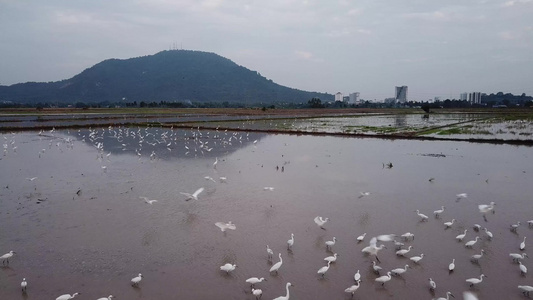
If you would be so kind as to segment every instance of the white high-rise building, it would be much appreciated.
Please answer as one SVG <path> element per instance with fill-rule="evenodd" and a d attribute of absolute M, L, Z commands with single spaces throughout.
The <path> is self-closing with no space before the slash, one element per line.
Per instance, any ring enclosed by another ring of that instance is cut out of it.
<path fill-rule="evenodd" d="M 460 100 L 462 101 L 466 101 L 467 99 L 468 93 L 461 93 L 460 96 Z"/>
<path fill-rule="evenodd" d="M 406 86 L 399 86 L 401 87 L 396 86 L 395 89 L 395 98 L 397 103 L 404 103 L 407 101 L 407 97 L 408 87 Z"/>
<path fill-rule="evenodd" d="M 358 92 L 354 92 L 349 95 L 349 103 L 351 104 L 355 104 L 359 103 L 359 99 L 360 93 Z"/>
<path fill-rule="evenodd" d="M 481 104 L 481 92 L 471 92 L 473 93 L 469 93 L 468 97 L 468 101 L 472 104 Z"/>
<path fill-rule="evenodd" d="M 338 102 L 342 102 L 343 100 L 343 94 L 341 92 L 337 92 L 335 95 L 335 101 Z"/>

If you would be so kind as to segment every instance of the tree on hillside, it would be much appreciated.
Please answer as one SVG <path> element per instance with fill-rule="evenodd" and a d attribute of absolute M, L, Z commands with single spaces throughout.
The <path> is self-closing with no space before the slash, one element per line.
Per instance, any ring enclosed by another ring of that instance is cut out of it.
<path fill-rule="evenodd" d="M 308 101 L 309 106 L 312 108 L 324 108 L 324 106 L 319 98 L 312 98 L 312 99 Z"/>

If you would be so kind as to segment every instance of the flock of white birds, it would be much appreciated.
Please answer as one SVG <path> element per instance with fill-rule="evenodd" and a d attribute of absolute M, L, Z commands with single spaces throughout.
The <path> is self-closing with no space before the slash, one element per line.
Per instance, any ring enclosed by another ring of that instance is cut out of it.
<path fill-rule="evenodd" d="M 154 150 L 149 150 L 149 155 L 144 148 L 148 145 L 154 146 L 164 144 L 167 151 L 181 151 L 183 155 L 206 155 L 218 146 L 225 147 L 248 140 L 249 133 L 220 131 L 206 132 L 193 128 L 183 136 L 179 136 L 171 129 L 152 132 L 145 128 L 109 128 L 107 129 L 89 129 L 85 134 L 78 130 L 78 140 L 92 143 L 98 151 L 97 159 L 103 162 L 110 161 L 111 152 L 104 153 L 103 135 L 106 133 L 118 142 L 123 151 L 135 151 L 140 160 L 143 156 L 151 160 L 157 159 L 159 154 Z M 368 245 L 361 249 L 362 255 L 367 255 L 373 258 L 372 269 L 375 273 L 374 282 L 362 282 L 360 269 L 353 274 L 354 284 L 343 290 L 353 298 L 362 284 L 376 284 L 384 287 L 395 277 L 402 277 L 415 265 L 424 264 L 424 252 L 411 255 L 416 247 L 414 233 L 407 232 L 402 234 L 386 233 L 369 238 Z M 478 224 L 472 224 L 472 229 L 465 229 L 463 233 L 456 236 L 455 241 L 462 243 L 468 234 L 471 239 L 463 243 L 463 248 L 473 248 L 480 239 L 492 240 L 494 236 L 487 228 Z M 418 218 L 418 222 L 442 222 L 444 230 L 453 227 L 456 221 L 468 222 L 468 220 L 457 220 L 446 215 L 446 206 L 442 206 L 433 212 L 432 217 L 417 209 L 413 211 L 413 219 Z M 401 260 L 402 266 L 389 270 L 382 270 L 379 257 L 382 249 L 395 248 L 395 255 L 399 258 L 409 258 L 408 264 Z M 322 278 L 326 277 L 331 265 L 343 256 L 334 251 L 337 238 L 333 237 L 325 242 L 324 247 L 334 254 L 324 258 L 325 265 L 317 270 L 317 277 Z M 526 253 L 526 239 L 524 235 L 522 242 L 516 246 L 518 252 L 509 254 L 510 263 L 517 263 L 517 271 L 525 277 L 528 272 L 523 260 L 528 257 Z M 257 299 L 262 298 L 263 290 L 255 286 L 268 280 L 263 277 L 250 277 L 243 284 L 250 284 L 250 294 Z M 485 220 L 495 213 L 496 203 L 478 205 L 479 212 Z M 467 289 L 482 285 L 484 274 L 464 279 Z M 280 251 L 277 263 L 273 263 L 268 272 L 272 275 L 283 271 L 283 259 Z M 199 187 L 193 193 L 181 192 L 184 200 L 198 200 L 205 188 Z M 287 251 L 294 252 L 299 251 L 295 235 L 291 233 L 287 242 Z M 228 230 L 237 230 L 236 225 L 230 221 L 214 223 L 224 233 Z M 4 156 L 9 151 L 17 152 L 14 140 L 8 141 L 8 137 L 4 134 Z M 325 230 L 330 219 L 319 216 L 313 219 L 319 229 Z M 470 256 L 472 263 L 480 263 L 486 254 L 485 249 L 479 249 L 478 253 Z M 219 267 L 222 273 L 229 274 L 237 269 L 237 264 L 227 263 Z M 3 265 L 8 265 L 16 252 L 10 251 L 0 257 Z M 275 300 L 288 300 L 290 296 L 290 287 L 295 286 L 288 281 L 285 286 L 285 296 L 276 297 Z M 355 246 L 364 245 L 367 233 L 352 237 Z M 522 225 L 520 221 L 509 225 L 510 234 L 518 234 Z M 527 297 L 533 290 L 533 286 L 522 284 L 517 286 Z M 140 273 L 131 280 L 131 286 L 139 287 L 144 276 Z M 427 287 L 433 292 L 438 290 L 439 284 L 429 277 Z M 80 293 L 59 295 L 55 300 L 66 300 L 76 298 Z M 444 296 L 436 299 L 440 300 L 449 299 L 459 292 L 441 291 Z M 474 292 L 466 290 L 462 294 L 465 299 L 478 299 Z M 275 253 L 267 244 L 266 259 L 272 261 Z M 451 258 L 448 269 L 451 274 L 456 269 L 456 258 Z M 159 201 L 143 196 L 138 197 L 151 206 Z M 20 285 L 23 293 L 27 293 L 28 283 L 24 277 Z M 63 141 L 69 148 L 73 148 L 73 140 L 68 138 Z M 469 197 L 466 193 L 456 194 L 457 201 Z M 176 149 L 178 139 L 184 141 L 182 149 Z M 39 135 L 54 135 L 54 130 L 47 132 L 40 131 Z M 525 227 L 533 228 L 533 220 L 528 220 Z M 360 198 L 370 196 L 371 192 L 361 192 Z M 205 180 L 217 183 L 214 178 L 206 175 Z M 226 183 L 227 178 L 220 176 L 217 182 Z M 112 300 L 114 296 L 110 295 L 97 300 Z M 217 156 L 212 164 L 215 170 L 219 161 Z M 202 136 L 214 136 L 214 139 L 205 141 Z M 264 191 L 274 191 L 274 187 L 264 187 Z M 43 149 L 38 154 L 41 158 L 47 151 Z M 107 172 L 108 166 L 102 165 L 103 172 Z M 138 144 L 132 148 L 132 140 L 136 140 Z M 38 177 L 31 177 L 27 181 L 34 181 Z M 469 256 L 466 250 L 463 255 Z M 256 139 L 252 145 L 258 144 Z M 54 145 L 50 142 L 49 149 Z M 60 149 L 60 143 L 55 144 Z M 469 234 L 472 230 L 475 234 Z M 445 223 L 442 218 L 446 218 Z"/>

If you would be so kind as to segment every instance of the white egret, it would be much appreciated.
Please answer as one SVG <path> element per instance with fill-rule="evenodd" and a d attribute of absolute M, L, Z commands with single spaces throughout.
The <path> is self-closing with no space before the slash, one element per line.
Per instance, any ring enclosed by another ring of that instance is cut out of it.
<path fill-rule="evenodd" d="M 404 243 L 399 242 L 395 240 L 392 242 L 394 242 L 396 250 L 400 250 L 403 245 L 404 247 Z"/>
<path fill-rule="evenodd" d="M 114 299 L 114 296 L 112 295 L 107 296 L 109 297 L 103 297 L 96 300 L 112 300 L 113 297 Z"/>
<path fill-rule="evenodd" d="M 219 177 L 220 182 L 222 183 L 226 183 L 227 181 L 227 177 Z"/>
<path fill-rule="evenodd" d="M 373 261 L 372 263 L 372 267 L 375 273 L 379 274 L 380 270 L 382 270 L 382 267 L 378 266 L 376 263 L 376 261 Z"/>
<path fill-rule="evenodd" d="M 275 263 L 270 269 L 269 272 L 271 272 L 276 271 L 274 272 L 278 273 L 278 271 L 282 265 L 283 262 L 282 257 L 280 252 L 279 254 L 279 262 Z"/>
<path fill-rule="evenodd" d="M 429 278 L 429 282 L 430 290 L 434 291 L 435 290 L 437 286 L 435 282 L 434 282 L 432 278 Z"/>
<path fill-rule="evenodd" d="M 423 259 L 424 255 L 425 254 L 420 254 L 420 256 L 414 256 L 410 258 L 410 260 L 418 264 L 420 261 L 421 260 Z"/>
<path fill-rule="evenodd" d="M 333 240 L 327 241 L 325 242 L 326 246 L 327 249 L 331 249 L 331 247 L 335 245 L 336 241 L 336 237 L 333 237 Z"/>
<path fill-rule="evenodd" d="M 140 196 L 139 198 L 144 200 L 145 203 L 146 201 L 146 203 L 151 205 L 152 204 L 156 202 L 158 202 L 158 200 L 152 200 L 146 197 Z"/>
<path fill-rule="evenodd" d="M 455 259 L 452 259 L 452 261 L 449 265 L 449 270 L 450 272 L 454 271 L 455 267 Z"/>
<path fill-rule="evenodd" d="M 414 240 L 414 235 L 415 234 L 408 232 L 405 233 L 400 236 L 405 239 L 403 240 L 407 240 L 406 241 L 410 239 Z"/>
<path fill-rule="evenodd" d="M 32 181 L 33 181 L 39 177 L 33 177 L 31 178 L 26 178 L 27 180 Z"/>
<path fill-rule="evenodd" d="M 264 187 L 263 190 L 268 191 L 266 190 L 273 191 L 274 189 L 274 187 Z"/>
<path fill-rule="evenodd" d="M 357 271 L 354 275 L 354 279 L 356 282 L 360 280 L 361 279 L 361 275 L 359 270 L 357 270 Z"/>
<path fill-rule="evenodd" d="M 363 233 L 363 234 L 357 237 L 357 241 L 360 242 L 362 242 L 366 236 L 367 233 Z"/>
<path fill-rule="evenodd" d="M 209 176 L 205 176 L 204 179 L 211 181 L 215 183 L 217 182 L 213 179 L 213 178 Z"/>
<path fill-rule="evenodd" d="M 140 273 L 139 272 L 138 276 L 131 279 L 132 286 L 138 286 L 138 285 L 141 281 L 143 277 L 144 276 Z"/>
<path fill-rule="evenodd" d="M 519 250 L 524 250 L 526 245 L 525 244 L 526 237 L 524 235 L 524 238 L 522 242 L 521 241 L 519 248 L 521 249 Z"/>
<path fill-rule="evenodd" d="M 335 252 L 333 256 L 329 256 L 323 259 L 326 261 L 331 262 L 331 263 L 336 262 L 338 254 L 336 253 Z"/>
<path fill-rule="evenodd" d="M 481 253 L 480 254 L 476 254 L 471 256 L 471 260 L 475 262 L 478 262 L 481 257 L 483 257 L 484 253 L 484 251 L 485 250 L 481 249 Z"/>
<path fill-rule="evenodd" d="M 382 276 L 375 279 L 375 281 L 381 283 L 382 286 L 387 282 L 391 280 L 391 272 L 387 272 L 387 275 Z"/>
<path fill-rule="evenodd" d="M 294 235 L 295 234 L 291 233 L 291 238 L 287 241 L 288 249 L 291 250 L 292 250 L 292 246 L 294 245 Z"/>
<path fill-rule="evenodd" d="M 213 164 L 213 168 L 216 169 L 217 167 L 218 162 L 218 158 L 216 156 L 216 159 L 214 163 Z"/>
<path fill-rule="evenodd" d="M 325 218 L 325 219 L 319 216 L 318 216 L 314 218 L 314 221 L 320 228 L 325 230 L 326 229 L 322 226 L 326 225 L 324 224 L 329 221 L 329 218 Z"/>
<path fill-rule="evenodd" d="M 417 214 L 421 219 L 421 221 L 426 221 L 428 220 L 428 216 L 424 214 L 420 213 L 420 211 L 418 210 L 415 211 Z"/>
<path fill-rule="evenodd" d="M 407 270 L 410 266 L 406 264 L 404 268 L 398 268 L 391 270 L 391 273 L 394 275 L 401 275 L 407 271 Z"/>
<path fill-rule="evenodd" d="M 478 224 L 474 224 L 473 227 L 474 231 L 478 232 L 482 227 L 482 226 Z"/>
<path fill-rule="evenodd" d="M 56 298 L 56 300 L 67 300 L 72 299 L 78 295 L 82 293 L 75 293 L 71 295 L 69 294 L 64 294 Z"/>
<path fill-rule="evenodd" d="M 226 263 L 225 265 L 221 266 L 220 265 L 220 270 L 223 271 L 224 271 L 229 274 L 229 272 L 233 271 L 238 266 L 235 264 Z"/>
<path fill-rule="evenodd" d="M 467 231 L 467 229 L 465 229 L 463 234 L 457 235 L 456 238 L 458 241 L 462 241 L 466 235 Z"/>
<path fill-rule="evenodd" d="M 463 300 L 478 300 L 478 299 L 477 295 L 472 292 L 468 291 L 464 291 L 463 294 Z"/>
<path fill-rule="evenodd" d="M 510 253 L 509 256 L 514 260 L 512 261 L 519 262 L 519 260 L 524 259 L 526 257 L 527 257 L 529 256 L 525 253 L 520 254 L 516 253 Z"/>
<path fill-rule="evenodd" d="M 356 280 L 356 284 L 349 287 L 345 289 L 346 294 L 347 293 L 351 293 L 352 298 L 354 294 L 360 286 L 360 280 Z"/>
<path fill-rule="evenodd" d="M 3 261 L 3 265 L 7 260 L 7 264 L 9 264 L 9 258 L 10 258 L 15 254 L 17 253 L 13 251 L 9 251 L 9 252 L 1 256 L 0 255 L 0 259 L 4 260 Z"/>
<path fill-rule="evenodd" d="M 531 226 L 529 227 L 533 226 L 533 220 L 529 220 L 528 222 L 527 220 L 528 226 Z"/>
<path fill-rule="evenodd" d="M 490 239 L 494 238 L 493 237 L 493 235 L 490 231 L 489 232 L 487 228 L 484 228 L 484 230 L 486 234 L 489 238 Z"/>
<path fill-rule="evenodd" d="M 332 261 L 328 261 L 326 266 L 321 267 L 317 272 L 319 274 L 320 274 L 323 278 L 325 274 L 329 269 L 331 262 Z"/>
<path fill-rule="evenodd" d="M 435 300 L 449 300 L 449 296 L 452 296 L 454 299 L 455 297 L 452 293 L 448 291 L 446 294 L 446 297 L 440 297 Z"/>
<path fill-rule="evenodd" d="M 514 232 L 516 232 L 518 228 L 521 224 L 518 220 L 517 224 L 512 224 L 510 225 L 511 229 L 510 230 Z"/>
<path fill-rule="evenodd" d="M 452 219 L 450 222 L 446 222 L 444 223 L 445 227 L 445 228 L 449 228 L 450 227 L 454 224 L 455 220 L 456 219 Z"/>
<path fill-rule="evenodd" d="M 532 292 L 533 292 L 533 286 L 521 285 L 519 285 L 518 288 L 522 290 L 522 291 L 525 296 L 529 297 L 529 293 Z"/>
<path fill-rule="evenodd" d="M 441 206 L 441 209 L 437 210 L 436 210 L 433 212 L 436 218 L 437 218 L 441 215 L 440 214 L 444 212 L 445 208 L 445 206 Z"/>
<path fill-rule="evenodd" d="M 459 193 L 461 194 L 456 194 L 457 200 L 462 199 L 464 199 L 468 197 L 467 193 Z"/>
<path fill-rule="evenodd" d="M 247 283 L 250 283 L 252 288 L 254 288 L 255 284 L 265 281 L 267 281 L 266 279 L 262 277 L 260 278 L 255 277 L 251 277 L 246 280 Z"/>
<path fill-rule="evenodd" d="M 222 232 L 225 232 L 227 229 L 236 230 L 236 228 L 235 224 L 232 223 L 232 221 L 227 222 L 229 223 L 220 222 L 216 222 L 215 225 L 219 228 L 220 228 Z"/>
<path fill-rule="evenodd" d="M 360 196 L 357 198 L 360 198 L 370 195 L 370 192 L 360 192 Z"/>
<path fill-rule="evenodd" d="M 469 241 L 466 243 L 465 242 L 465 247 L 471 247 L 469 248 L 473 247 L 474 243 L 475 244 L 479 238 L 479 236 L 475 236 L 477 237 L 473 240 Z"/>
<path fill-rule="evenodd" d="M 377 256 L 378 252 L 384 248 L 387 248 L 383 244 L 378 247 L 376 246 L 377 240 L 375 237 L 371 239 L 370 244 L 370 245 L 366 247 L 361 250 L 362 252 L 370 255 L 374 255 L 375 256 L 377 261 L 380 261 L 378 257 Z"/>
<path fill-rule="evenodd" d="M 274 299 L 275 300 L 289 300 L 289 295 L 290 297 L 289 291 L 289 287 L 293 285 L 289 282 L 286 285 L 286 296 L 281 296 Z"/>
<path fill-rule="evenodd" d="M 25 294 L 27 287 L 27 283 L 26 278 L 23 278 L 22 283 L 21 281 L 21 286 L 22 292 L 24 292 Z"/>
<path fill-rule="evenodd" d="M 494 210 L 495 202 L 492 202 L 488 205 L 484 204 L 478 205 L 478 206 L 480 213 L 485 214 L 489 212 Z"/>
<path fill-rule="evenodd" d="M 527 273 L 527 267 L 525 265 L 524 266 L 520 260 L 519 262 L 519 268 L 521 272 L 522 275 L 526 275 Z"/>
<path fill-rule="evenodd" d="M 269 261 L 270 260 L 272 260 L 273 254 L 274 254 L 272 248 L 271 250 L 267 244 L 266 247 Z"/>
<path fill-rule="evenodd" d="M 187 197 L 186 201 L 188 201 L 192 199 L 197 200 L 198 200 L 198 195 L 205 190 L 203 189 L 205 188 L 201 187 L 192 194 L 181 192 L 179 193 L 186 196 Z"/>
<path fill-rule="evenodd" d="M 484 276 L 487 277 L 483 274 L 481 274 L 479 279 L 477 278 L 470 278 L 465 280 L 467 281 L 465 282 L 470 283 L 470 287 L 472 287 L 474 285 L 478 284 L 482 282 Z"/>
<path fill-rule="evenodd" d="M 408 248 L 409 249 L 403 249 L 396 251 L 396 255 L 401 256 L 403 256 L 409 252 L 412 248 L 411 244 Z"/>
<path fill-rule="evenodd" d="M 262 290 L 260 289 L 256 289 L 252 288 L 252 293 L 256 298 L 256 300 L 262 297 Z"/>

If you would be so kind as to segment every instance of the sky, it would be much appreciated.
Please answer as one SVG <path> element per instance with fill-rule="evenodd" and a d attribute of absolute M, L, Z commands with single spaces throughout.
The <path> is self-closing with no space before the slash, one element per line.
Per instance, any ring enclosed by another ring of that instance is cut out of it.
<path fill-rule="evenodd" d="M 112 0 L 0 0 L 0 86 L 26 82 L 47 82 L 67 79 L 104 60 L 112 58 L 124 59 L 148 55 L 173 48 L 212 52 L 227 58 L 281 85 L 308 91 L 349 94 L 358 91 L 363 100 L 380 100 L 394 96 L 396 86 L 408 85 L 408 100 L 427 100 L 436 97 L 458 99 L 461 92 L 508 93 L 533 95 L 533 0 L 356 0 Z"/>

